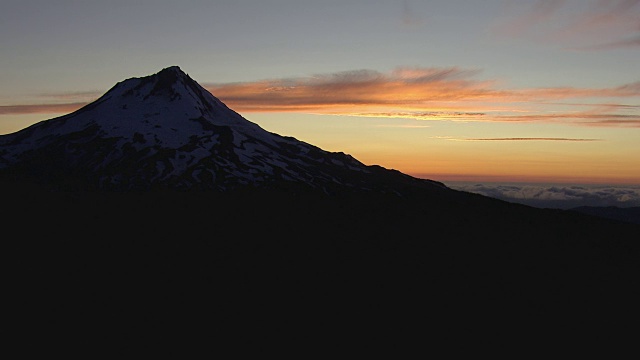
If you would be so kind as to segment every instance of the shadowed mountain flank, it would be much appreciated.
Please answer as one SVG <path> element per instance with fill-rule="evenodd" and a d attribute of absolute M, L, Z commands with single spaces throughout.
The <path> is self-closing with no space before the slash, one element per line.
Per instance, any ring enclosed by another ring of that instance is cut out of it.
<path fill-rule="evenodd" d="M 640 207 L 630 207 L 624 208 L 612 206 L 603 207 L 593 206 L 583 206 L 574 208 L 570 209 L 571 210 L 577 212 L 614 220 L 626 222 L 631 223 L 640 224 Z"/>

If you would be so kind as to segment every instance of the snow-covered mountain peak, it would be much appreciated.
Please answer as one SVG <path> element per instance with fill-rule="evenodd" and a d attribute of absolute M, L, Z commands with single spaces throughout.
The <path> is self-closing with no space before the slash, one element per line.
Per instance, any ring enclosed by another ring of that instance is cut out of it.
<path fill-rule="evenodd" d="M 173 102 L 181 100 L 205 107 L 212 105 L 222 105 L 221 102 L 200 86 L 177 66 L 172 66 L 162 70 L 155 74 L 143 77 L 130 78 L 119 83 L 111 90 L 104 95 L 107 96 L 118 96 L 140 98 L 146 101 L 155 97 L 163 101 Z M 207 104 L 212 101 L 213 104 Z"/>
<path fill-rule="evenodd" d="M 224 190 L 241 186 L 262 187 L 288 187 L 292 185 L 324 190 L 335 188 L 381 189 L 366 174 L 381 172 L 388 175 L 389 170 L 373 166 L 366 166 L 347 154 L 328 152 L 302 141 L 268 132 L 231 109 L 192 79 L 177 66 L 171 66 L 149 76 L 131 78 L 120 82 L 95 101 L 68 115 L 40 122 L 13 134 L 0 135 L 0 172 L 4 169 L 13 176 L 19 173 L 24 177 L 40 177 L 39 181 L 68 183 L 70 174 L 90 188 L 107 189 L 130 189 L 167 188 Z M 407 175 L 397 173 L 405 180 Z"/>
<path fill-rule="evenodd" d="M 97 100 L 70 114 L 44 122 L 33 128 L 32 137 L 53 139 L 51 135 L 61 135 L 81 131 L 90 127 L 97 129 L 102 137 L 126 139 L 131 142 L 135 135 L 136 143 L 154 143 L 160 146 L 174 148 L 183 146 L 191 141 L 192 136 L 210 131 L 210 126 L 224 126 L 257 137 L 262 137 L 265 142 L 273 142 L 272 135 L 232 110 L 192 79 L 177 66 L 171 66 L 149 76 L 131 78 L 118 83 Z"/>

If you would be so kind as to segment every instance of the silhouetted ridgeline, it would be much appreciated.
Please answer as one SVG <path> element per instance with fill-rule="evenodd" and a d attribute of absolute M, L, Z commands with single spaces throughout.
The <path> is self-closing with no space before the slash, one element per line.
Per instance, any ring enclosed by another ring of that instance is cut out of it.
<path fill-rule="evenodd" d="M 248 191 L 234 194 L 192 193 L 21 193 L 3 185 L 5 232 L 19 234 L 11 241 L 15 288 L 12 294 L 23 317 L 25 335 L 34 332 L 62 347 L 69 346 L 69 337 L 96 346 L 106 341 L 115 353 L 145 348 L 147 352 L 185 354 L 181 344 L 199 340 L 208 345 L 211 338 L 232 339 L 283 335 L 299 341 L 311 341 L 308 333 L 327 333 L 351 341 L 373 337 L 405 342 L 435 332 L 435 337 L 482 336 L 503 338 L 520 334 L 619 336 L 634 327 L 638 319 L 638 226 L 613 223 L 564 211 L 547 211 L 466 194 L 453 198 L 427 195 L 409 200 L 385 195 L 341 197 Z"/>

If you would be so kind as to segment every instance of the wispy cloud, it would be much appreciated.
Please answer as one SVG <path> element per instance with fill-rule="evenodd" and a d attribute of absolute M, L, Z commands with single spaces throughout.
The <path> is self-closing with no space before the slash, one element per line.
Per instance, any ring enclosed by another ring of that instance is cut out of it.
<path fill-rule="evenodd" d="M 510 15 L 494 26 L 494 33 L 503 36 L 526 38 L 541 41 L 556 43 L 568 48 L 584 50 L 603 50 L 619 48 L 640 47 L 640 0 L 607 0 L 579 1 L 555 0 L 539 0 L 529 2 L 515 14 Z"/>
<path fill-rule="evenodd" d="M 515 36 L 521 36 L 553 18 L 556 13 L 565 5 L 566 0 L 539 0 L 534 2 L 534 1 L 528 3 L 528 8 L 521 13 L 503 20 L 501 23 L 495 26 L 494 31 L 502 35 Z"/>
<path fill-rule="evenodd" d="M 377 124 L 379 125 L 375 125 L 375 127 L 386 128 L 428 128 L 432 127 L 430 125 L 414 124 Z"/>
<path fill-rule="evenodd" d="M 591 45 L 579 47 L 578 49 L 585 50 L 604 50 L 622 48 L 631 48 L 640 47 L 640 34 L 631 38 L 618 40 Z"/>
<path fill-rule="evenodd" d="M 491 138 L 455 138 L 446 138 L 446 140 L 457 141 L 557 141 L 580 142 L 585 142 L 600 141 L 603 139 L 596 139 L 574 138 L 546 137 L 513 137 Z"/>
<path fill-rule="evenodd" d="M 360 113 L 356 112 L 344 115 L 348 116 L 365 117 L 391 118 L 423 120 L 439 120 L 462 121 L 473 121 L 477 119 L 481 119 L 486 113 L 463 112 L 441 111 L 419 112 L 421 111 L 407 112 L 398 111 L 400 112 L 366 112 Z"/>
<path fill-rule="evenodd" d="M 575 125 L 608 127 L 608 126 L 636 128 L 640 126 L 640 114 L 624 114 L 600 111 L 576 111 L 572 112 L 559 112 L 548 114 L 544 113 L 528 114 L 498 115 L 494 118 L 495 121 L 516 122 L 536 122 L 559 123 L 570 123 Z"/>

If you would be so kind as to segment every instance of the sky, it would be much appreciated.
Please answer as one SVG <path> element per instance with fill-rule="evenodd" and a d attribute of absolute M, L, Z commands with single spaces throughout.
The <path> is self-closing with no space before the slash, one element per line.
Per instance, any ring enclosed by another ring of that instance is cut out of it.
<path fill-rule="evenodd" d="M 329 151 L 342 151 L 369 165 L 378 165 L 449 184 L 511 183 L 562 184 L 608 185 L 633 190 L 632 200 L 640 202 L 640 0 L 441 0 L 265 0 L 257 1 L 235 0 L 109 0 L 0 0 L 0 134 L 12 133 L 37 122 L 69 113 L 98 98 L 121 80 L 153 74 L 175 64 L 242 116 L 271 132 L 294 137 Z"/>

